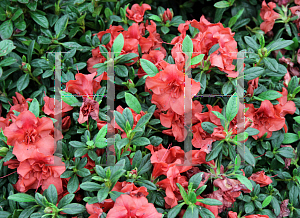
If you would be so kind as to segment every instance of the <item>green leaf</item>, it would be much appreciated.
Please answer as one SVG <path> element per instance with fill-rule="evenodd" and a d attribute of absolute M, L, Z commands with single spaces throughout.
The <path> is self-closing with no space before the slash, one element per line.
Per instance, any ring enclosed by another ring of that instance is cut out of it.
<path fill-rule="evenodd" d="M 264 70 L 263 68 L 259 67 L 252 67 L 244 71 L 245 79 L 246 80 L 251 80 L 256 78 L 263 74 Z"/>
<path fill-rule="evenodd" d="M 38 24 L 43 27 L 47 29 L 49 28 L 49 23 L 46 17 L 45 16 L 40 14 L 41 13 L 29 11 L 30 14 L 32 19 Z"/>
<path fill-rule="evenodd" d="M 277 63 L 276 59 L 272 58 L 269 58 L 267 57 L 263 59 L 265 64 L 266 68 L 272 71 L 273 71 L 277 72 L 278 68 L 278 61 Z"/>
<path fill-rule="evenodd" d="M 240 158 L 245 159 L 246 162 L 253 166 L 255 166 L 255 159 L 253 155 L 250 151 L 248 147 L 245 145 L 243 145 L 243 148 L 239 143 L 237 146 L 237 153 L 242 157 Z"/>
<path fill-rule="evenodd" d="M 15 21 L 22 13 L 23 15 L 23 12 L 21 8 L 19 8 L 14 14 L 12 18 L 11 17 L 12 21 Z"/>
<path fill-rule="evenodd" d="M 247 202 L 249 203 L 245 203 L 244 208 L 245 206 L 245 212 L 248 213 L 252 213 L 254 211 L 255 207 L 253 203 L 254 202 Z"/>
<path fill-rule="evenodd" d="M 8 198 L 8 200 L 12 200 L 18 202 L 35 202 L 35 198 L 33 196 L 26 194 L 22 193 L 18 193 L 16 194 L 10 195 Z"/>
<path fill-rule="evenodd" d="M 215 2 L 214 7 L 219 8 L 226 8 L 230 6 L 229 2 L 225 1 L 220 1 L 216 3 Z"/>
<path fill-rule="evenodd" d="M 198 215 L 199 213 L 198 207 L 194 204 L 190 204 L 192 205 L 189 205 L 186 211 L 183 216 L 183 218 L 197 218 L 200 216 Z"/>
<path fill-rule="evenodd" d="M 148 60 L 144 59 L 140 59 L 140 63 L 142 68 L 150 77 L 154 77 L 157 73 L 159 73 L 158 69 L 157 68 L 153 63 Z"/>
<path fill-rule="evenodd" d="M 62 43 L 63 46 L 68 49 L 72 49 L 76 48 L 78 50 L 82 48 L 82 46 L 76 42 L 66 42 Z"/>
<path fill-rule="evenodd" d="M 234 93 L 234 95 L 230 97 L 226 107 L 226 117 L 228 121 L 232 121 L 237 114 L 239 109 L 239 98 L 237 97 L 237 93 Z"/>
<path fill-rule="evenodd" d="M 213 45 L 209 51 L 208 55 L 210 56 L 211 54 L 217 51 L 220 47 L 220 45 L 218 44 L 214 44 L 216 45 Z"/>
<path fill-rule="evenodd" d="M 137 98 L 131 94 L 129 93 L 125 93 L 125 100 L 128 106 L 132 109 L 138 114 L 140 113 L 142 109 L 141 110 L 141 106 Z"/>
<path fill-rule="evenodd" d="M 19 91 L 23 91 L 28 86 L 30 81 L 29 74 L 24 74 L 18 79 L 17 84 L 17 90 Z"/>
<path fill-rule="evenodd" d="M 203 54 L 199 54 L 201 55 L 198 55 L 192 58 L 191 61 L 191 65 L 195 65 L 200 63 L 203 59 L 205 55 Z"/>
<path fill-rule="evenodd" d="M 204 131 L 209 132 L 207 133 L 212 134 L 214 130 L 214 128 L 218 127 L 214 124 L 210 122 L 202 122 L 201 124 L 201 128 L 202 127 Z"/>
<path fill-rule="evenodd" d="M 71 203 L 75 196 L 75 194 L 68 194 L 64 196 L 59 202 L 57 207 L 60 209 L 61 208 L 62 208 Z"/>
<path fill-rule="evenodd" d="M 8 20 L 4 22 L 0 25 L 0 35 L 2 39 L 6 39 L 10 38 L 13 33 L 13 24 L 11 20 Z"/>
<path fill-rule="evenodd" d="M 49 202 L 54 204 L 55 205 L 56 205 L 58 198 L 57 191 L 56 187 L 52 184 L 47 188 L 46 195 L 46 197 Z"/>
<path fill-rule="evenodd" d="M 30 111 L 37 117 L 39 117 L 39 111 L 40 113 L 39 108 L 39 103 L 37 99 L 35 97 L 30 104 L 29 111 Z"/>
<path fill-rule="evenodd" d="M 101 188 L 98 192 L 97 194 L 97 198 L 99 203 L 103 201 L 107 198 L 108 195 L 110 190 L 109 189 L 109 188 L 105 186 L 106 187 Z"/>
<path fill-rule="evenodd" d="M 207 155 L 206 156 L 206 161 L 208 162 L 215 159 L 219 154 L 222 150 L 223 144 L 223 142 L 219 141 L 217 141 L 213 143 L 214 146 L 211 152 Z"/>
<path fill-rule="evenodd" d="M 11 65 L 17 62 L 17 59 L 16 59 L 12 57 L 8 57 L 4 59 L 0 62 L 0 67 L 10 66 Z"/>
<path fill-rule="evenodd" d="M 116 111 L 114 111 L 114 117 L 116 122 L 121 128 L 122 129 L 125 131 L 126 121 L 124 117 L 120 112 Z"/>
<path fill-rule="evenodd" d="M 101 43 L 104 45 L 108 44 L 110 42 L 111 38 L 111 34 L 109 33 L 107 33 L 103 35 L 101 39 Z"/>
<path fill-rule="evenodd" d="M 27 55 L 28 63 L 30 64 L 32 59 L 32 55 L 34 50 L 35 40 L 32 40 L 29 46 L 28 47 Z"/>
<path fill-rule="evenodd" d="M 215 218 L 215 216 L 211 211 L 206 208 L 202 207 L 199 208 L 199 213 L 202 218 Z"/>
<path fill-rule="evenodd" d="M 288 47 L 288 46 L 293 44 L 295 42 L 292 40 L 283 40 L 280 38 L 280 39 L 275 40 L 277 41 L 273 41 L 273 43 L 271 43 L 266 47 L 268 52 L 281 49 Z"/>
<path fill-rule="evenodd" d="M 228 27 L 231 28 L 233 26 L 243 13 L 244 12 L 244 8 L 240 9 L 242 10 L 239 10 L 237 14 L 229 20 Z"/>
<path fill-rule="evenodd" d="M 182 51 L 187 55 L 190 57 L 192 56 L 193 50 L 193 43 L 191 39 L 187 34 L 182 43 Z"/>
<path fill-rule="evenodd" d="M 247 139 L 248 137 L 248 133 L 247 132 L 244 132 L 240 133 L 234 137 L 234 140 L 237 141 L 243 141 Z"/>
<path fill-rule="evenodd" d="M 113 45 L 112 46 L 112 50 L 114 53 L 116 58 L 117 57 L 121 54 L 121 52 L 124 46 L 124 38 L 122 33 L 120 33 L 116 38 L 114 41 Z"/>
<path fill-rule="evenodd" d="M 248 189 L 252 191 L 253 189 L 252 183 L 244 176 L 239 174 L 235 174 L 235 175 L 240 182 L 245 185 Z"/>
<path fill-rule="evenodd" d="M 293 148 L 289 147 L 283 147 L 277 150 L 277 152 L 282 156 L 286 158 L 293 158 L 295 157 L 294 150 Z"/>
<path fill-rule="evenodd" d="M 72 105 L 79 102 L 75 96 L 74 96 L 70 93 L 64 91 L 60 91 L 61 97 L 64 102 L 69 105 Z"/>
<path fill-rule="evenodd" d="M 248 137 L 249 136 L 257 135 L 259 132 L 260 131 L 254 128 L 249 127 L 244 131 L 248 133 Z"/>
<path fill-rule="evenodd" d="M 238 170 L 239 170 L 241 163 L 241 159 L 240 155 L 237 155 L 235 159 L 234 173 L 235 172 Z"/>
<path fill-rule="evenodd" d="M 141 127 L 141 128 L 146 125 L 147 122 L 149 121 L 153 114 L 152 113 L 149 113 L 145 114 L 145 115 L 141 117 L 136 126 L 135 129 Z"/>
<path fill-rule="evenodd" d="M 70 179 L 68 182 L 67 188 L 68 192 L 72 194 L 73 193 L 77 190 L 79 185 L 79 181 L 77 175 L 74 174 Z"/>
<path fill-rule="evenodd" d="M 13 43 L 13 41 L 9 40 L 2 40 L 0 43 L 0 58 L 1 56 L 5 56 L 9 53 L 14 49 L 16 48 Z"/>
<path fill-rule="evenodd" d="M 220 112 L 216 111 L 212 111 L 212 113 L 216 116 L 218 116 L 216 117 L 222 120 L 226 120 L 226 119 Z"/>
<path fill-rule="evenodd" d="M 6 19 L 6 12 L 2 9 L 4 8 L 0 7 L 0 21 L 5 21 Z"/>
<path fill-rule="evenodd" d="M 150 140 L 148 138 L 144 137 L 140 137 L 135 139 L 131 142 L 132 145 L 141 146 L 149 145 L 150 144 Z"/>
<path fill-rule="evenodd" d="M 94 182 L 85 182 L 81 184 L 80 187 L 82 189 L 86 191 L 91 191 L 89 192 L 95 191 L 99 191 L 102 187 L 101 185 Z"/>
<path fill-rule="evenodd" d="M 67 214 L 75 214 L 84 213 L 82 212 L 86 211 L 86 207 L 84 205 L 76 203 L 73 203 L 69 204 L 65 206 L 64 207 L 62 211 L 63 212 Z"/>
<path fill-rule="evenodd" d="M 183 198 L 184 202 L 187 204 L 189 204 L 188 197 L 188 196 L 184 188 L 178 183 L 176 183 L 176 184 L 179 189 L 180 193 Z"/>
<path fill-rule="evenodd" d="M 181 210 L 181 209 L 184 204 L 185 203 L 182 203 L 175 206 L 176 207 L 171 208 L 167 214 L 167 218 L 173 218 L 177 217 L 177 216 Z"/>
<path fill-rule="evenodd" d="M 198 190 L 197 188 L 196 195 L 197 196 L 198 196 L 206 189 L 207 185 L 205 185 L 201 186 Z"/>
<path fill-rule="evenodd" d="M 245 36 L 245 38 L 244 38 L 247 45 L 248 45 L 253 49 L 256 51 L 258 51 L 258 50 L 260 47 L 253 38 L 249 37 L 250 36 Z"/>
<path fill-rule="evenodd" d="M 218 205 L 222 205 L 222 202 L 218 200 L 209 198 L 206 198 L 202 199 L 198 199 L 197 201 L 207 205 L 215 206 Z"/>
<path fill-rule="evenodd" d="M 197 189 L 201 182 L 203 177 L 203 172 L 199 172 L 201 173 L 198 173 L 192 176 L 189 181 L 189 185 L 191 182 L 193 185 L 193 187 L 192 185 L 193 189 Z"/>
<path fill-rule="evenodd" d="M 270 195 L 266 198 L 265 199 L 262 204 L 262 208 L 263 208 L 269 205 L 272 199 L 272 196 Z"/>
<path fill-rule="evenodd" d="M 150 19 L 158 22 L 162 22 L 162 20 L 159 16 L 155 15 L 152 15 L 148 18 Z"/>
<path fill-rule="evenodd" d="M 283 95 L 278 92 L 273 90 L 269 90 L 267 91 L 262 93 L 257 97 L 260 98 L 264 100 L 274 100 L 278 98 L 283 97 L 281 96 Z"/>
<path fill-rule="evenodd" d="M 225 95 L 227 95 L 231 93 L 233 89 L 233 86 L 231 82 L 229 81 L 225 83 L 222 88 L 222 93 Z"/>
<path fill-rule="evenodd" d="M 69 17 L 69 15 L 67 14 L 63 16 L 56 21 L 54 28 L 56 34 L 56 38 L 60 38 L 58 37 L 61 36 L 61 35 L 65 30 L 67 26 Z"/>

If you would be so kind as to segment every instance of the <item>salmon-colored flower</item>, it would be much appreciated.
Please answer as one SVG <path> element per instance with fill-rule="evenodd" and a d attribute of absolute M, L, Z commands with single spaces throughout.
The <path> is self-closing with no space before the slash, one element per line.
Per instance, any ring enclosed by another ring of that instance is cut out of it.
<path fill-rule="evenodd" d="M 244 216 L 243 218 L 270 218 L 268 217 L 270 216 L 266 215 L 255 214 L 253 215 Z"/>
<path fill-rule="evenodd" d="M 232 211 L 229 211 L 228 213 L 228 217 L 231 218 L 238 218 L 237 213 Z"/>
<path fill-rule="evenodd" d="M 131 9 L 129 9 L 128 6 L 126 10 L 128 19 L 132 20 L 138 23 L 143 21 L 144 15 L 146 10 L 151 10 L 151 6 L 147 4 L 142 4 L 142 6 L 137 5 L 139 4 L 135 4 L 133 5 L 132 5 Z"/>
<path fill-rule="evenodd" d="M 102 79 L 107 79 L 107 75 L 105 71 L 103 74 L 99 76 L 94 79 L 96 73 L 89 74 L 85 75 L 86 74 L 77 73 L 75 76 L 75 80 L 71 80 L 66 83 L 66 91 L 75 94 L 80 95 L 84 97 L 88 97 L 93 98 L 93 93 L 95 93 L 101 88 L 100 83 Z"/>
<path fill-rule="evenodd" d="M 42 109 L 44 113 L 48 115 L 53 118 L 54 118 L 55 112 L 55 104 L 56 106 L 57 107 L 61 106 L 60 105 L 58 100 L 55 101 L 56 105 L 55 103 L 54 105 L 54 98 L 51 98 L 47 96 L 45 96 L 44 99 L 45 103 Z M 62 118 L 65 114 L 65 112 L 71 111 L 73 108 L 73 107 L 69 105 L 64 102 L 62 102 L 62 106 L 61 110 L 62 114 Z"/>
<path fill-rule="evenodd" d="M 67 116 L 63 118 L 62 121 L 62 130 L 66 131 L 70 128 L 71 122 L 71 117 L 69 116 Z"/>
<path fill-rule="evenodd" d="M 138 198 L 136 197 L 132 197 L 128 195 L 124 194 L 124 195 L 119 196 L 116 200 L 114 207 L 107 213 L 107 218 L 130 218 L 134 217 L 139 218 L 161 218 L 162 214 L 158 213 L 156 209 L 152 203 L 148 203 L 148 202 L 147 198 L 143 197 Z"/>
<path fill-rule="evenodd" d="M 123 181 L 125 182 L 117 182 L 113 188 L 112 191 L 122 192 L 129 195 L 133 197 L 146 197 L 149 193 L 147 192 L 147 188 L 143 186 L 139 187 L 136 187 L 133 182 L 129 182 Z"/>
<path fill-rule="evenodd" d="M 25 111 L 20 113 L 9 127 L 5 127 L 4 134 L 7 138 L 7 143 L 12 146 L 14 146 L 13 152 L 16 156 L 19 161 L 22 161 L 26 159 L 31 157 L 33 152 L 36 151 L 44 154 L 45 155 L 52 155 L 54 152 L 54 139 L 52 135 L 53 128 L 53 121 L 49 118 L 46 117 L 38 118 L 30 111 Z"/>
<path fill-rule="evenodd" d="M 158 69 L 162 69 L 160 65 L 160 61 L 161 63 L 165 57 L 165 54 L 162 52 L 158 50 L 152 50 L 148 53 L 150 54 L 144 54 L 142 57 L 142 59 L 145 59 L 151 61 Z M 140 78 L 144 76 L 145 75 L 147 75 L 144 70 L 143 70 L 141 66 L 138 71 L 138 77 Z"/>
<path fill-rule="evenodd" d="M 80 124 L 85 122 L 88 121 L 88 117 L 90 116 L 93 119 L 97 121 L 98 119 L 99 121 L 99 104 L 97 101 L 84 97 L 83 98 L 83 103 L 81 107 L 80 106 L 80 111 L 78 121 Z"/>
<path fill-rule="evenodd" d="M 266 176 L 264 171 L 260 171 L 258 172 L 257 172 L 251 175 L 248 179 L 252 180 L 258 184 L 259 184 L 261 188 L 262 187 L 266 186 L 272 183 L 272 181 L 270 177 Z"/>
<path fill-rule="evenodd" d="M 114 202 L 110 199 L 106 199 L 102 202 L 100 203 L 88 204 L 87 202 L 86 207 L 87 211 L 90 215 L 89 218 L 99 218 L 103 212 L 105 212 L 112 208 L 114 206 Z"/>
<path fill-rule="evenodd" d="M 153 93 L 151 102 L 157 105 L 163 110 L 165 111 L 171 108 L 174 112 L 180 115 L 184 115 L 184 86 L 185 88 L 184 82 L 185 78 L 184 73 L 178 70 L 175 65 L 169 65 L 162 71 L 161 71 L 153 77 L 147 77 L 145 84 L 147 88 L 152 90 Z M 200 82 L 196 82 L 195 80 L 191 79 L 191 96 L 195 95 L 199 92 L 200 88 Z"/>
<path fill-rule="evenodd" d="M 270 2 L 269 1 L 268 6 L 265 1 L 263 1 L 262 6 L 260 13 L 261 18 L 265 21 L 260 25 L 261 30 L 262 30 L 266 33 L 272 30 L 273 26 L 274 26 L 275 22 L 276 19 L 280 18 L 280 14 L 276 13 L 273 9 L 277 6 L 276 5 L 274 2 Z"/>
<path fill-rule="evenodd" d="M 261 104 L 260 108 L 254 108 L 253 104 L 245 104 L 245 107 L 249 107 L 245 115 L 246 116 L 253 120 L 251 127 L 254 128 L 258 129 L 260 131 L 257 135 L 253 136 L 252 137 L 256 139 L 262 137 L 266 132 L 267 134 L 267 138 L 269 138 L 272 136 L 272 132 L 280 130 L 285 124 L 285 118 L 278 115 L 272 104 L 269 100 L 264 100 Z"/>
<path fill-rule="evenodd" d="M 12 115 L 14 114 L 13 110 L 20 112 L 20 113 L 24 111 L 28 110 L 28 101 L 30 102 L 33 100 L 30 98 L 25 99 L 20 93 L 15 92 L 16 96 L 17 97 L 12 97 L 14 105 L 12 106 L 11 107 L 6 117 L 7 118 L 11 118 L 11 114 Z"/>
<path fill-rule="evenodd" d="M 293 115 L 295 113 L 296 109 L 295 103 L 292 101 L 288 101 L 287 99 L 288 93 L 287 89 L 283 87 L 281 92 L 278 91 L 278 93 L 282 94 L 282 97 L 281 97 L 276 100 L 280 103 L 274 106 L 274 107 L 278 114 L 282 117 L 283 117 L 287 114 L 289 114 Z"/>
<path fill-rule="evenodd" d="M 42 186 L 42 191 L 48 188 L 50 184 L 54 184 L 59 194 L 63 192 L 62 183 L 60 176 L 66 169 L 64 164 L 59 157 L 53 156 L 47 156 L 40 153 L 35 152 L 33 158 L 29 158 L 23 161 L 21 161 L 17 171 L 19 175 L 19 179 L 14 186 L 19 192 L 26 192 L 30 189 L 36 189 Z"/>
<path fill-rule="evenodd" d="M 8 118 L 0 117 L 0 129 L 4 130 L 4 129 L 10 125 L 10 119 Z"/>
<path fill-rule="evenodd" d="M 254 90 L 258 88 L 258 85 L 259 77 L 255 78 L 255 79 L 248 81 L 247 85 L 248 83 L 247 95 L 253 96 L 254 92 Z"/>

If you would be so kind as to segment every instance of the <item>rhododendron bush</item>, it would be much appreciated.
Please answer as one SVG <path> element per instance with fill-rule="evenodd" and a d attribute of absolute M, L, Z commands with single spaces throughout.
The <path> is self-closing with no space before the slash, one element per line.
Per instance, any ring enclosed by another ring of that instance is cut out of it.
<path fill-rule="evenodd" d="M 253 0 L 205 1 L 189 1 L 179 4 L 162 1 L 131 2 L 126 0 L 116 1 L 90 1 L 86 0 L 66 1 L 20 0 L 16 1 L 2 0 L 0 4 L 0 146 L 0 217 L 29 217 L 128 218 L 132 217 L 151 218 L 198 218 L 267 218 L 300 217 L 300 169 L 299 165 L 300 139 L 300 92 L 299 79 L 300 51 L 299 47 L 300 1 L 274 0 L 269 2 Z"/>

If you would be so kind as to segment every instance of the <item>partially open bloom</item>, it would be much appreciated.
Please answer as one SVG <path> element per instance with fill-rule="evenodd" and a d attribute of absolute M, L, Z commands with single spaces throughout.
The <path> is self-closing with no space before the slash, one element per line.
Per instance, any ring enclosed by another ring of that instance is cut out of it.
<path fill-rule="evenodd" d="M 287 207 L 288 205 L 289 199 L 285 199 L 287 200 L 283 200 L 281 203 L 280 208 L 280 213 L 278 217 L 276 218 L 288 217 L 290 215 L 290 211 Z"/>
<path fill-rule="evenodd" d="M 231 218 L 238 218 L 237 213 L 232 211 L 229 211 L 228 213 L 228 217 Z"/>
<path fill-rule="evenodd" d="M 254 92 L 254 90 L 258 88 L 259 77 L 256 78 L 252 80 L 249 80 L 247 84 L 248 84 L 247 95 L 253 96 Z"/>
<path fill-rule="evenodd" d="M 173 17 L 173 13 L 171 12 L 169 8 L 167 8 L 167 11 L 166 9 L 162 16 L 163 18 L 163 22 L 166 23 L 167 21 L 171 21 Z"/>
<path fill-rule="evenodd" d="M 102 202 L 100 203 L 88 204 L 87 202 L 86 207 L 87 211 L 90 215 L 89 218 L 99 218 L 103 212 L 106 212 L 114 206 L 114 202 L 110 199 L 106 199 Z"/>
<path fill-rule="evenodd" d="M 260 171 L 258 172 L 257 172 L 251 175 L 248 179 L 252 180 L 256 183 L 260 185 L 260 187 L 263 187 L 268 185 L 272 183 L 272 181 L 270 177 L 266 176 L 264 171 Z"/>
<path fill-rule="evenodd" d="M 125 182 L 117 182 L 113 188 L 112 191 L 122 192 L 129 195 L 133 197 L 146 197 L 149 193 L 147 192 L 147 188 L 143 186 L 139 187 L 136 187 L 134 184 L 134 183 L 123 181 Z"/>
<path fill-rule="evenodd" d="M 129 195 L 124 194 L 117 198 L 114 206 L 107 214 L 107 218 L 134 218 L 132 217 L 141 218 L 161 218 L 162 214 L 158 213 L 156 209 L 152 203 L 148 203 L 148 202 L 147 198 L 143 197 L 138 198 L 129 196 Z"/>
<path fill-rule="evenodd" d="M 136 4 L 132 5 L 131 9 L 130 10 L 127 6 L 126 12 L 129 13 L 125 16 L 129 17 L 127 18 L 134 21 L 138 23 L 143 21 L 143 18 L 146 10 L 151 10 L 151 6 L 147 4 L 142 4 L 142 6 L 137 5 L 139 4 Z"/>
<path fill-rule="evenodd" d="M 93 100 L 92 100 L 88 98 L 83 97 L 83 103 L 81 107 L 80 106 L 80 111 L 78 121 L 79 123 L 83 123 L 87 121 L 89 116 L 93 119 L 97 121 L 100 118 L 98 117 L 99 111 L 99 104 L 97 101 Z"/>
<path fill-rule="evenodd" d="M 268 6 L 265 1 L 263 1 L 262 6 L 260 13 L 261 18 L 265 21 L 260 25 L 261 30 L 262 30 L 266 33 L 272 30 L 273 26 L 274 26 L 275 22 L 276 19 L 280 18 L 280 15 L 273 10 L 276 6 L 276 4 L 272 2 L 270 2 L 269 1 Z"/>

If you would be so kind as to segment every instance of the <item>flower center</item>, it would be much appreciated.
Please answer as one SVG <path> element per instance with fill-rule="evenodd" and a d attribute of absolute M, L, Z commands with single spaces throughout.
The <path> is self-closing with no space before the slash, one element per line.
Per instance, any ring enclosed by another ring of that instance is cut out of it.
<path fill-rule="evenodd" d="M 168 88 L 166 89 L 166 93 L 170 93 L 171 97 L 174 98 L 178 98 L 180 96 L 181 86 L 177 81 L 173 81 L 168 84 Z"/>
<path fill-rule="evenodd" d="M 38 132 L 34 129 L 30 129 L 32 130 L 26 130 L 24 139 L 28 146 L 29 143 L 34 143 L 36 140 L 36 136 L 37 138 Z"/>

